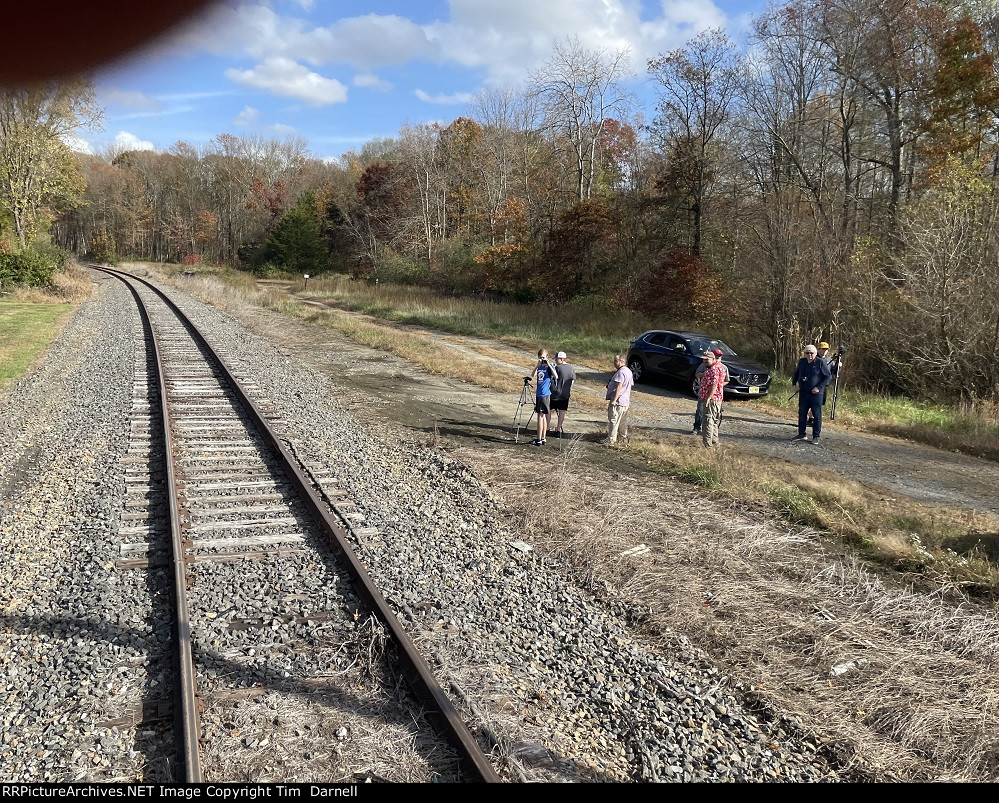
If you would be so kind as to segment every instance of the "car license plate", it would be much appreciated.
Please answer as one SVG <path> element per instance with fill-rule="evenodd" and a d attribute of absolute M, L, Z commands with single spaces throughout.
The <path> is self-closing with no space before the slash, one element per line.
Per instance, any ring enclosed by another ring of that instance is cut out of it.
<path fill-rule="evenodd" d="M 758 394 L 760 391 L 760 386 L 748 386 L 748 392 L 751 394 Z"/>

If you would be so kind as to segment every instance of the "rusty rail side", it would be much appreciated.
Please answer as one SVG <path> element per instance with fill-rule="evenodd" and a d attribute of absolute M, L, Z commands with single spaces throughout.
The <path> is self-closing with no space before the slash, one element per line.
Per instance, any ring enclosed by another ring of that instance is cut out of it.
<path fill-rule="evenodd" d="M 156 364 L 165 452 L 165 463 L 172 547 L 174 590 L 175 637 L 177 644 L 176 656 L 179 681 L 176 704 L 179 753 L 183 767 L 183 783 L 203 783 L 203 777 L 200 762 L 200 723 L 197 708 L 196 674 L 194 669 L 190 619 L 187 596 L 187 566 L 180 524 L 180 518 L 165 376 L 159 344 L 144 302 L 130 282 L 114 271 L 92 266 L 124 282 L 136 301 L 144 328 L 150 337 Z"/>

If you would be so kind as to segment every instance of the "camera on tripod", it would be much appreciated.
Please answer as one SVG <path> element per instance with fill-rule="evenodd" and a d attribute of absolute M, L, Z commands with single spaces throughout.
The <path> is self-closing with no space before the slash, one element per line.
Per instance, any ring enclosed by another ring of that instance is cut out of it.
<path fill-rule="evenodd" d="M 523 377 L 524 385 L 527 386 L 531 382 L 533 377 L 528 375 Z"/>

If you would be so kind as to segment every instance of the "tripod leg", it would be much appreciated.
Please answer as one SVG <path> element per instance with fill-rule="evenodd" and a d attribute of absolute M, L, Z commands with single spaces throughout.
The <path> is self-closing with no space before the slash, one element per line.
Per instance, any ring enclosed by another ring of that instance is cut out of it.
<path fill-rule="evenodd" d="M 525 387 L 520 397 L 513 421 L 514 437 L 514 441 L 515 443 L 519 442 L 519 433 L 523 427 L 523 417 L 522 419 L 523 410 L 527 400 L 527 391 Z"/>
<path fill-rule="evenodd" d="M 842 363 L 841 359 L 837 361 L 837 369 L 834 386 L 830 416 L 830 420 L 835 420 L 835 416 L 838 393 L 838 389 L 840 377 L 840 372 L 842 367 Z"/>

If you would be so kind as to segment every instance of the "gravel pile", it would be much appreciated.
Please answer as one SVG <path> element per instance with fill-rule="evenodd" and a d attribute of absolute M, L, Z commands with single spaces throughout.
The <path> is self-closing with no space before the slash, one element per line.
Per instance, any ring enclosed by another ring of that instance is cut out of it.
<path fill-rule="evenodd" d="M 566 580 L 558 565 L 537 554 L 506 525 L 507 517 L 467 468 L 435 451 L 405 442 L 384 442 L 337 406 L 330 380 L 290 360 L 217 310 L 170 291 L 238 373 L 252 378 L 281 417 L 279 428 L 324 487 L 345 490 L 358 509 L 355 532 L 357 552 L 477 731 L 497 741 L 497 770 L 509 781 L 839 781 L 813 744 L 752 716 L 726 681 L 678 635 L 670 655 L 656 654 L 630 636 L 626 612 Z M 92 711 L 110 709 L 121 683 L 107 671 L 126 652 L 139 671 L 125 682 L 149 685 L 158 681 L 146 643 L 151 639 L 148 592 L 138 573 L 113 572 L 115 529 L 123 482 L 118 460 L 124 454 L 131 384 L 132 318 L 127 293 L 113 284 L 77 314 L 42 369 L 7 393 L 0 431 L 0 489 L 3 493 L 2 562 L 4 627 L 0 647 L 5 704 L 1 712 L 0 777 L 4 780 L 128 779 L 141 777 L 144 746 L 130 729 L 94 728 Z M 289 675 L 303 670 L 289 655 Z"/>

